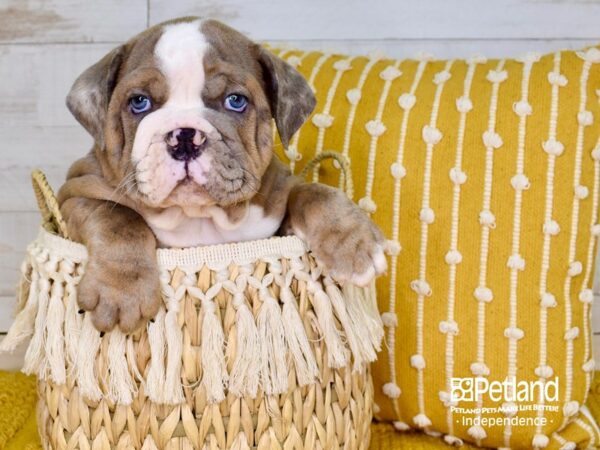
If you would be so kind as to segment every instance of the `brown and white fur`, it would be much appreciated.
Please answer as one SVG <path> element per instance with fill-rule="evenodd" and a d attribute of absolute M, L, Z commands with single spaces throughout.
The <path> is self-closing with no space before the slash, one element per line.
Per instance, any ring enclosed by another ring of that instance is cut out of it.
<path fill-rule="evenodd" d="M 386 269 L 382 234 L 370 220 L 338 190 L 320 184 L 308 184 L 291 174 L 273 154 L 271 123 L 273 117 L 284 146 L 314 109 L 315 99 L 310 87 L 295 69 L 231 28 L 215 21 L 186 17 L 152 27 L 108 54 L 78 77 L 67 98 L 67 107 L 96 140 L 91 153 L 73 164 L 58 197 L 72 238 L 88 246 L 89 262 L 79 288 L 78 302 L 83 310 L 92 311 L 93 324 L 103 332 L 117 325 L 125 332 L 131 332 L 156 314 L 160 303 L 159 284 L 155 253 L 156 247 L 186 247 L 266 238 L 278 234 L 296 234 L 307 242 L 309 247 L 339 281 L 363 285 Z M 224 98 L 233 93 L 248 97 L 248 107 L 241 113 L 224 108 Z M 152 100 L 152 106 L 146 113 L 134 114 L 129 99 L 140 94 Z M 174 156 L 180 148 L 194 149 L 192 153 Z"/>

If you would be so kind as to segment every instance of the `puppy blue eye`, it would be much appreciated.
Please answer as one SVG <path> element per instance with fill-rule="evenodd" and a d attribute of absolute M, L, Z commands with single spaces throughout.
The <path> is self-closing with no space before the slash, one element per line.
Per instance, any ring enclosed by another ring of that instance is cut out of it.
<path fill-rule="evenodd" d="M 129 104 L 131 111 L 135 114 L 139 114 L 147 111 L 151 108 L 152 104 L 150 99 L 146 96 L 142 95 L 135 95 L 129 99 Z"/>
<path fill-rule="evenodd" d="M 225 98 L 224 104 L 225 108 L 232 111 L 240 113 L 244 111 L 248 104 L 248 98 L 240 94 L 231 94 Z"/>

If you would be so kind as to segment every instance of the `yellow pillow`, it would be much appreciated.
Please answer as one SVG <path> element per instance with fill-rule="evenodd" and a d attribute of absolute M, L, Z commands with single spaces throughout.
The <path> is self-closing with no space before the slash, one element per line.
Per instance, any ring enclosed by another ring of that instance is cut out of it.
<path fill-rule="evenodd" d="M 378 281 L 379 306 L 387 329 L 386 346 L 374 368 L 378 419 L 392 421 L 398 430 L 422 429 L 457 445 L 463 440 L 486 446 L 518 448 L 574 448 L 578 445 L 599 445 L 598 429 L 582 407 L 593 377 L 590 319 L 596 238 L 600 233 L 597 214 L 600 191 L 599 98 L 600 90 L 600 50 L 594 48 L 581 52 L 566 51 L 542 56 L 530 53 L 519 59 L 433 61 L 426 58 L 400 61 L 285 50 L 278 53 L 303 73 L 315 90 L 319 102 L 315 114 L 280 155 L 296 173 L 314 156 L 329 149 L 347 155 L 351 161 L 355 200 L 380 225 L 388 239 L 389 273 Z M 336 186 L 341 185 L 339 172 L 331 162 L 323 162 L 312 179 Z M 545 387 L 546 395 L 540 399 L 540 388 Z"/>

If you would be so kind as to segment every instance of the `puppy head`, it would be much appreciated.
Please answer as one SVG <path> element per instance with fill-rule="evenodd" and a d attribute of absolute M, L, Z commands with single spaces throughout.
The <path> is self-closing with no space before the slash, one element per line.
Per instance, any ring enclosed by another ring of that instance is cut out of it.
<path fill-rule="evenodd" d="M 105 175 L 113 184 L 123 186 L 130 197 L 151 207 L 162 208 L 176 205 L 184 207 L 230 206 L 250 199 L 260 189 L 260 181 L 272 157 L 271 119 L 274 119 L 284 147 L 313 110 L 315 103 L 314 95 L 304 79 L 295 69 L 234 30 L 218 22 L 187 18 L 168 22 L 147 30 L 113 51 L 83 73 L 76 81 L 66 100 L 71 112 L 96 140 L 96 154 Z"/>

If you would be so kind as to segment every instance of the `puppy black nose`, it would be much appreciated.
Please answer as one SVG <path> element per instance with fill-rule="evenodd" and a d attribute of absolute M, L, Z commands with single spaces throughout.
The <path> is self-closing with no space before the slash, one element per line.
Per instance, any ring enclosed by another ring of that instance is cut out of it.
<path fill-rule="evenodd" d="M 167 145 L 168 150 L 173 159 L 180 161 L 189 161 L 198 157 L 201 152 L 207 136 L 201 131 L 193 128 L 179 128 L 168 133 L 165 140 Z"/>

